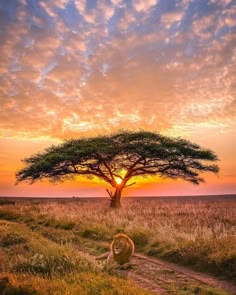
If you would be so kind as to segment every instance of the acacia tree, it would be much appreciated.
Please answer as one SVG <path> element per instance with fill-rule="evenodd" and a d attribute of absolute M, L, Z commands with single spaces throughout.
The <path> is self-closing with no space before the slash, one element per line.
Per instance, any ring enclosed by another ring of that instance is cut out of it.
<path fill-rule="evenodd" d="M 132 132 L 128 131 L 123 131 L 118 133 L 107 136 L 101 136 L 69 140 L 57 146 L 53 146 L 46 148 L 43 152 L 30 156 L 22 161 L 27 165 L 16 173 L 17 183 L 23 181 L 27 181 L 32 184 L 37 180 L 44 178 L 48 178 L 54 182 L 72 178 L 77 175 L 92 177 L 97 177 L 103 180 L 115 189 L 113 193 L 107 189 L 111 202 L 111 207 L 116 208 L 120 207 L 120 201 L 123 189 L 134 184 L 130 180 L 134 177 L 148 175 L 158 175 L 165 178 L 171 178 L 175 179 L 180 178 L 198 185 L 205 180 L 198 174 L 208 171 L 216 173 L 219 171 L 219 167 L 211 162 L 217 161 L 217 156 L 211 150 L 203 148 L 198 145 L 186 140 L 179 138 L 170 138 L 156 133 L 145 131 Z"/>

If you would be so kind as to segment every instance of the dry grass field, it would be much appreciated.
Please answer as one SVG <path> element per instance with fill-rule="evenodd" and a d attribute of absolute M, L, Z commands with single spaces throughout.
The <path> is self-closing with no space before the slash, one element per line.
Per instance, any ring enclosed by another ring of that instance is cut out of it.
<path fill-rule="evenodd" d="M 106 199 L 91 200 L 71 199 L 58 201 L 17 201 L 11 205 L 2 200 L 0 207 L 0 271 L 2 280 L 0 286 L 4 284 L 4 277 L 8 277 L 8 294 L 138 294 L 151 294 L 128 281 L 107 270 L 97 270 L 83 255 L 75 250 L 85 248 L 89 253 L 97 255 L 107 250 L 113 236 L 119 232 L 124 232 L 132 238 L 138 252 L 188 266 L 201 271 L 210 273 L 235 283 L 236 277 L 236 202 L 235 198 L 227 199 L 141 199 L 124 199 L 122 208 L 118 210 L 110 210 Z M 169 294 L 225 294 L 198 288 L 195 293 L 190 293 L 179 290 L 173 291 Z M 54 289 L 54 293 L 49 292 Z"/>

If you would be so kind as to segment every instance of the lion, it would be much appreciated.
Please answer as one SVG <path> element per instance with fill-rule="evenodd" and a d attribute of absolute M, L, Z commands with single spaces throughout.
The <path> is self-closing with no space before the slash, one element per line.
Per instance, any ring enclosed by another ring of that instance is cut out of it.
<path fill-rule="evenodd" d="M 127 268 L 131 266 L 130 261 L 132 256 L 133 256 L 135 248 L 133 241 L 125 234 L 119 233 L 114 238 L 110 246 L 110 251 L 101 255 L 102 256 L 96 257 L 96 260 L 101 260 L 107 258 L 107 264 L 116 266 L 119 268 Z"/>

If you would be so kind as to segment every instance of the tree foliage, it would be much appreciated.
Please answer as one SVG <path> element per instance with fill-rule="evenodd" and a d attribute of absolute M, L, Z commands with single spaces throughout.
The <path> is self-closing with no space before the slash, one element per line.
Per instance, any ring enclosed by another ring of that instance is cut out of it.
<path fill-rule="evenodd" d="M 24 181 L 28 181 L 32 183 L 37 180 L 44 178 L 48 178 L 53 181 L 62 181 L 68 178 L 72 178 L 76 175 L 81 175 L 89 177 L 94 176 L 98 177 L 117 189 L 122 189 L 130 185 L 129 180 L 135 176 L 152 175 L 158 175 L 165 178 L 182 179 L 197 184 L 205 180 L 199 174 L 209 171 L 215 173 L 219 171 L 218 165 L 211 164 L 217 160 L 217 156 L 211 150 L 203 148 L 196 144 L 181 138 L 172 138 L 155 133 L 146 131 L 131 132 L 129 131 L 123 131 L 107 136 L 101 136 L 68 140 L 57 146 L 51 146 L 43 151 L 23 160 L 26 166 L 16 173 L 17 182 Z M 120 174 L 121 170 L 126 172 L 122 177 Z M 117 178 L 121 180 L 117 184 Z"/>

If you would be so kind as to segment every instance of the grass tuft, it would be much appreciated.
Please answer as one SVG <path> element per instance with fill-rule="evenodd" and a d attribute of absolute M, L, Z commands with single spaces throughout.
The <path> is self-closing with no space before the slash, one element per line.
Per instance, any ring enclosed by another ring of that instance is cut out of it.
<path fill-rule="evenodd" d="M 42 275 L 46 277 L 51 277 L 54 275 L 63 275 L 71 273 L 75 271 L 79 271 L 81 268 L 85 269 L 84 261 L 79 261 L 78 259 L 64 255 L 58 257 L 54 256 L 47 256 L 41 253 L 37 253 L 32 256 L 27 257 L 20 256 L 17 264 L 14 270 L 18 272 L 29 273 L 34 275 L 38 274 Z"/>
<path fill-rule="evenodd" d="M 9 233 L 7 234 L 0 239 L 0 246 L 5 247 L 13 246 L 14 245 L 25 244 L 27 241 L 25 237 L 23 237 L 16 233 Z"/>

